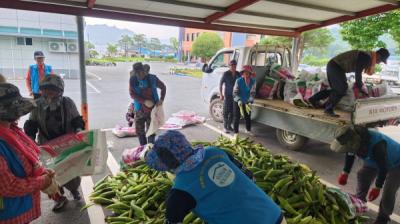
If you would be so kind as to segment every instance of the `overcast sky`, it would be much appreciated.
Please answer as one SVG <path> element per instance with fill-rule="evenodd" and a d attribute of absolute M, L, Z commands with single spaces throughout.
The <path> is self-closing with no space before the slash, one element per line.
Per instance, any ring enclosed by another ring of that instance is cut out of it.
<path fill-rule="evenodd" d="M 139 33 L 144 34 L 148 37 L 156 37 L 160 39 L 169 39 L 170 37 L 174 37 L 178 38 L 179 27 L 156 25 L 144 23 L 130 22 L 117 20 L 103 19 L 87 17 L 85 17 L 86 24 L 89 25 L 97 25 L 104 24 L 110 26 L 114 26 L 118 28 L 131 30 L 135 33 Z"/>

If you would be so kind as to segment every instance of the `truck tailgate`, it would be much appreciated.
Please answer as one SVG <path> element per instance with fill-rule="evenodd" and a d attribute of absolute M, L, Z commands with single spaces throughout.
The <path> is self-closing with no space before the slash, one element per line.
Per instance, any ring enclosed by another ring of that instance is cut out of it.
<path fill-rule="evenodd" d="M 352 116 L 352 120 L 353 124 L 363 124 L 387 120 L 400 117 L 400 96 L 385 96 L 377 98 L 360 99 L 356 102 Z"/>

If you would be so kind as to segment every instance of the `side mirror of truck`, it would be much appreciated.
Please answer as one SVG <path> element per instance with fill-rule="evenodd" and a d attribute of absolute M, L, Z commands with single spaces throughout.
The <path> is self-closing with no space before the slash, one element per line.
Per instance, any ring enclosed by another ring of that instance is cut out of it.
<path fill-rule="evenodd" d="M 205 73 L 211 73 L 212 71 L 212 69 L 207 65 L 209 64 L 204 64 L 202 68 L 202 71 Z"/>

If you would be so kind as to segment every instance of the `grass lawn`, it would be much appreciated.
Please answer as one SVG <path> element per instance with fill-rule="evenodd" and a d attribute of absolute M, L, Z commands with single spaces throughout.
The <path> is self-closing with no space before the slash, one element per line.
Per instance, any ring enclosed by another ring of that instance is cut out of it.
<path fill-rule="evenodd" d="M 175 74 L 180 73 L 178 74 L 183 74 L 189 76 L 197 78 L 202 78 L 203 74 L 203 72 L 199 69 L 181 69 L 177 68 L 176 70 L 175 68 Z"/>

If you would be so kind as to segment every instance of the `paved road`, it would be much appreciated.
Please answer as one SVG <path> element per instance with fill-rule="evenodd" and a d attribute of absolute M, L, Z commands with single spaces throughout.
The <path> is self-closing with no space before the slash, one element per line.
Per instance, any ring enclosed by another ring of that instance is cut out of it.
<path fill-rule="evenodd" d="M 87 67 L 89 77 L 88 82 L 89 118 L 90 128 L 111 128 L 118 124 L 125 124 L 124 118 L 130 98 L 128 92 L 128 86 L 129 72 L 131 68 L 131 63 L 122 63 L 115 67 Z M 275 129 L 259 124 L 254 124 L 254 132 L 258 134 L 254 139 L 264 145 L 273 152 L 287 155 L 292 159 L 306 164 L 316 171 L 322 179 L 330 183 L 336 184 L 336 177 L 342 168 L 343 162 L 343 155 L 332 153 L 327 145 L 314 141 L 310 141 L 304 149 L 296 152 L 287 150 L 280 146 L 275 137 Z M 165 111 L 167 116 L 180 110 L 191 110 L 195 111 L 199 114 L 208 117 L 208 109 L 202 102 L 200 98 L 200 90 L 201 80 L 189 77 L 172 76 L 168 74 L 169 68 L 173 64 L 159 63 L 151 63 L 151 72 L 158 75 L 159 78 L 167 84 L 167 96 L 165 102 Z M 78 209 L 81 204 L 77 202 L 70 203 L 68 208 L 65 212 L 55 215 L 50 211 L 51 205 L 50 201 L 43 197 L 44 202 L 43 211 L 43 217 L 34 223 L 69 223 L 72 221 L 77 224 L 90 223 L 87 212 L 80 213 Z M 183 130 L 190 140 L 214 140 L 222 134 L 216 131 L 222 128 L 221 124 L 212 121 L 208 121 L 207 126 L 203 125 L 190 127 Z M 108 141 L 110 145 L 110 151 L 114 158 L 118 161 L 121 156 L 123 149 L 128 148 L 135 147 L 138 143 L 136 138 L 116 139 L 111 133 L 107 133 Z M 78 105 L 80 104 L 79 80 L 66 80 L 66 86 L 65 95 L 72 97 Z M 356 165 L 349 179 L 349 184 L 343 188 L 345 191 L 354 192 L 355 186 L 355 172 L 360 165 L 360 161 L 356 161 Z M 399 131 L 398 127 L 384 130 L 400 140 Z M 400 213 L 399 208 L 400 203 L 396 202 L 396 213 Z M 24 90 L 22 81 L 16 82 L 16 84 Z M 99 179 L 97 175 L 93 180 Z M 22 92 L 26 95 L 26 90 Z"/>

